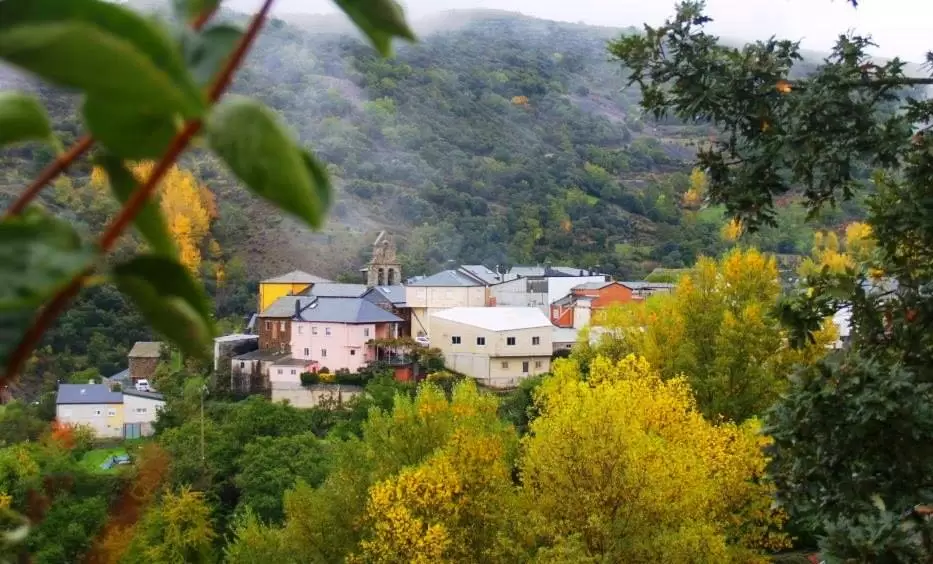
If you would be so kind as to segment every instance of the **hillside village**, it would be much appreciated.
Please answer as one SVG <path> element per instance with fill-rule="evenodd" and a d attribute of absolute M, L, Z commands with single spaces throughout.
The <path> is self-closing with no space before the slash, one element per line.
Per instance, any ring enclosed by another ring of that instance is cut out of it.
<path fill-rule="evenodd" d="M 440 356 L 447 370 L 473 378 L 491 388 L 514 388 L 523 378 L 548 372 L 552 356 L 571 348 L 580 329 L 588 324 L 594 313 L 615 305 L 642 300 L 656 292 L 670 292 L 674 285 L 666 283 L 615 281 L 609 276 L 587 268 L 560 266 L 514 266 L 505 272 L 496 272 L 482 265 L 462 265 L 429 275 L 405 279 L 392 238 L 383 231 L 374 242 L 371 260 L 363 270 L 366 284 L 338 283 L 298 270 L 260 281 L 256 313 L 250 318 L 246 333 L 217 337 L 215 349 L 215 369 L 222 373 L 228 365 L 232 389 L 247 393 L 268 393 L 273 400 L 288 400 L 295 405 L 315 405 L 330 394 L 323 391 L 328 380 L 339 384 L 331 390 L 343 398 L 360 392 L 360 386 L 338 385 L 355 380 L 351 377 L 375 363 L 390 367 L 399 381 L 422 380 L 427 374 L 418 359 L 428 350 Z M 317 379 L 322 385 L 308 385 L 308 375 L 335 375 Z"/>

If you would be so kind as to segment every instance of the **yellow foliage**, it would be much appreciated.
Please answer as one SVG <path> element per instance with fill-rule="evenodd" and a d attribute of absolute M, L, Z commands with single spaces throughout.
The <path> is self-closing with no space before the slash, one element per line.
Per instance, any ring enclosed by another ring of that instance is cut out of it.
<path fill-rule="evenodd" d="M 776 89 L 779 93 L 783 94 L 787 94 L 792 91 L 792 87 L 790 83 L 786 80 L 782 80 L 784 79 L 778 81 L 776 85 Z"/>
<path fill-rule="evenodd" d="M 0 490 L 0 510 L 9 509 L 12 503 L 12 496 Z"/>
<path fill-rule="evenodd" d="M 524 495 L 528 497 L 529 506 L 542 513 L 547 533 L 557 538 L 580 534 L 590 554 L 601 554 L 607 562 L 694 562 L 700 553 L 706 562 L 763 561 L 760 552 L 788 546 L 788 538 L 779 530 L 786 517 L 771 509 L 773 486 L 766 480 L 763 448 L 767 443 L 754 420 L 743 425 L 709 423 L 697 411 L 691 390 L 683 378 L 664 379 L 642 358 L 630 356 L 615 362 L 599 356 L 592 362 L 588 381 L 582 381 L 573 361 L 557 361 L 554 377 L 543 384 L 537 397 L 541 415 L 531 423 L 531 433 L 523 440 L 524 455 L 520 463 Z"/>
<path fill-rule="evenodd" d="M 527 105 L 529 102 L 528 96 L 520 95 L 519 96 L 515 96 L 511 98 L 511 103 L 517 105 Z"/>
<path fill-rule="evenodd" d="M 743 224 L 740 219 L 734 218 L 724 225 L 721 231 L 721 235 L 724 240 L 732 242 L 737 241 L 742 235 L 745 229 Z"/>
<path fill-rule="evenodd" d="M 859 222 L 852 222 L 845 229 L 844 247 L 840 244 L 838 236 L 833 232 L 818 232 L 814 234 L 814 243 L 810 257 L 804 259 L 798 268 L 798 273 L 802 276 L 811 276 L 821 272 L 825 267 L 831 274 L 842 274 L 849 270 L 855 269 L 870 262 L 877 245 L 871 227 L 867 224 Z"/>
<path fill-rule="evenodd" d="M 216 217 L 216 205 L 213 195 L 205 186 L 199 184 L 192 174 L 173 165 L 162 179 L 160 186 L 160 206 L 165 217 L 170 232 L 173 236 L 179 248 L 181 263 L 196 273 L 201 265 L 201 246 L 209 231 L 211 221 Z M 154 167 L 154 163 L 146 162 L 134 166 L 133 172 L 137 179 L 143 180 L 149 177 Z"/>

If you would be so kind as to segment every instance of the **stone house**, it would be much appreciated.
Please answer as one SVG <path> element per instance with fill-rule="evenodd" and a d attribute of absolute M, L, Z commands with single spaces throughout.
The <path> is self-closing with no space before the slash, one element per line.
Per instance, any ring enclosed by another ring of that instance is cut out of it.
<path fill-rule="evenodd" d="M 141 379 L 151 379 L 161 358 L 162 342 L 144 342 L 140 341 L 135 343 L 128 355 L 129 378 L 130 382 L 134 383 Z"/>

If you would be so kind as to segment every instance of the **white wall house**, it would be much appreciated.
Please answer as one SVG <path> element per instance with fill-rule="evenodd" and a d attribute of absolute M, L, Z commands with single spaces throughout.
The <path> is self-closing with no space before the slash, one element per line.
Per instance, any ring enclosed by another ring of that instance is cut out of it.
<path fill-rule="evenodd" d="M 432 346 L 439 348 L 444 356 L 446 365 L 452 370 L 472 377 L 490 387 L 505 388 L 515 386 L 524 378 L 550 371 L 553 328 L 548 318 L 538 307 L 458 307 L 437 312 L 432 315 Z"/>

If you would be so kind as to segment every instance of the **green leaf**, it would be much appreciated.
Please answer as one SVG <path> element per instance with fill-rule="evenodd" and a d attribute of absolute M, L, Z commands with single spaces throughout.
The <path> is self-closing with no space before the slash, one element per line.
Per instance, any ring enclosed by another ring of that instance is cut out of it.
<path fill-rule="evenodd" d="M 94 251 L 84 244 L 70 225 L 34 208 L 30 208 L 23 215 L 4 219 L 0 223 L 0 363 L 6 367 L 10 354 L 19 343 L 25 330 L 32 322 L 38 309 L 76 276 L 91 265 L 95 257 Z"/>
<path fill-rule="evenodd" d="M 150 59 L 155 66 L 173 78 L 177 87 L 187 96 L 194 107 L 205 109 L 204 100 L 187 71 L 180 53 L 167 32 L 153 22 L 128 9 L 111 2 L 95 0 L 4 0 L 0 2 L 0 36 L 4 30 L 28 24 L 65 23 L 83 23 L 92 25 L 109 34 L 132 44 L 134 48 Z M 187 117 L 200 117 L 199 113 Z"/>
<path fill-rule="evenodd" d="M 213 328 L 207 298 L 199 284 L 195 282 L 186 268 L 174 260 L 162 256 L 141 255 L 115 267 L 113 271 L 113 280 L 120 290 L 131 298 L 152 327 L 176 344 L 184 353 L 203 358 L 207 358 L 213 335 Z"/>
<path fill-rule="evenodd" d="M 30 24 L 0 30 L 0 58 L 36 74 L 57 85 L 79 89 L 100 100 L 123 104 L 129 99 L 148 112 L 171 114 L 177 112 L 189 117 L 199 117 L 205 108 L 200 96 L 194 98 L 167 73 L 159 68 L 131 43 L 87 23 L 69 22 L 65 23 Z"/>
<path fill-rule="evenodd" d="M 149 244 L 155 254 L 171 258 L 177 257 L 177 248 L 164 220 L 157 201 L 150 200 L 144 204 L 134 221 L 137 228 Z M 101 155 L 94 160 L 105 170 L 108 176 L 110 186 L 118 200 L 122 203 L 126 203 L 138 185 L 138 181 L 126 167 L 120 158 L 112 155 Z"/>
<path fill-rule="evenodd" d="M 243 31 L 235 26 L 223 24 L 213 26 L 198 33 L 186 29 L 182 39 L 182 46 L 187 67 L 197 83 L 202 87 L 211 84 L 213 80 L 234 50 L 243 35 Z"/>
<path fill-rule="evenodd" d="M 114 102 L 89 95 L 85 100 L 82 109 L 84 120 L 88 128 L 95 138 L 114 154 L 127 159 L 147 159 L 161 156 L 172 140 L 178 129 L 171 116 L 163 113 L 146 113 L 145 108 L 129 103 Z"/>
<path fill-rule="evenodd" d="M 322 226 L 326 204 L 322 197 L 330 191 L 328 179 L 319 166 L 311 167 L 303 151 L 288 136 L 272 111 L 255 101 L 237 96 L 229 96 L 214 107 L 207 121 L 207 140 L 214 152 L 224 160 L 229 168 L 255 193 L 300 218 L 315 228 Z"/>
<path fill-rule="evenodd" d="M 54 140 L 50 124 L 46 112 L 40 103 L 34 98 L 19 92 L 0 92 L 0 146 L 31 140 Z"/>
<path fill-rule="evenodd" d="M 173 0 L 173 7 L 176 14 L 180 19 L 187 22 L 197 18 L 200 14 L 215 10 L 220 4 L 220 0 Z"/>
<path fill-rule="evenodd" d="M 335 0 L 337 4 L 370 39 L 374 46 L 384 57 L 391 53 L 391 39 L 395 36 L 414 41 L 416 37 L 405 20 L 404 13 L 400 5 L 393 0 Z"/>
<path fill-rule="evenodd" d="M 301 155 L 310 174 L 311 174 L 318 197 L 323 206 L 324 212 L 328 211 L 332 203 L 331 187 L 325 165 L 319 162 L 313 154 L 306 150 L 302 150 Z"/>

